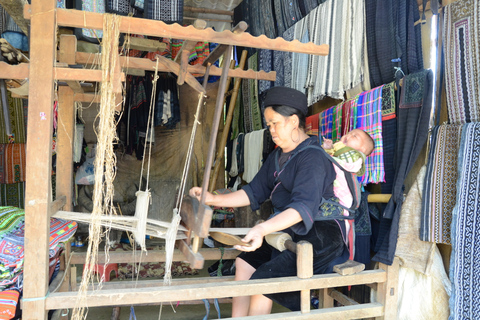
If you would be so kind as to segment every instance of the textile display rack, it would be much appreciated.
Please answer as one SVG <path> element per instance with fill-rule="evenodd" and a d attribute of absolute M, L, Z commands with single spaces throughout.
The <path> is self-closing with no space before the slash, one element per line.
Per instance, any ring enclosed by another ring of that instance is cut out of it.
<path fill-rule="evenodd" d="M 261 318 L 304 319 L 357 319 L 361 318 L 394 319 L 396 315 L 398 260 L 391 266 L 381 264 L 374 270 L 316 275 L 311 270 L 311 251 L 306 244 L 297 243 L 298 277 L 293 277 L 233 282 L 233 277 L 201 278 L 174 280 L 171 286 L 163 286 L 162 280 L 155 280 L 127 283 L 106 282 L 101 289 L 88 291 L 86 299 L 77 301 L 76 270 L 72 265 L 85 263 L 85 254 L 71 253 L 66 258 L 69 262 L 63 270 L 63 283 L 48 285 L 49 219 L 60 211 L 72 215 L 73 183 L 73 138 L 75 122 L 74 101 L 98 101 L 96 95 L 84 93 L 79 81 L 101 82 L 103 70 L 70 68 L 69 65 L 86 64 L 89 59 L 87 54 L 76 51 L 76 37 L 62 35 L 57 55 L 56 27 L 60 26 L 101 30 L 103 26 L 103 14 L 56 8 L 55 0 L 39 0 L 24 6 L 24 17 L 30 20 L 30 62 L 12 66 L 0 61 L 0 79 L 29 79 L 29 110 L 25 212 L 26 236 L 25 243 L 23 313 L 24 319 L 47 319 L 47 310 L 71 309 L 81 304 L 85 307 L 110 306 L 125 306 L 241 296 L 288 291 L 302 291 L 302 311 L 270 315 Z M 222 110 L 227 77 L 275 81 L 275 72 L 230 69 L 227 62 L 222 69 L 211 65 L 224 53 L 228 58 L 233 46 L 237 46 L 320 55 L 328 55 L 328 46 L 281 39 L 270 39 L 264 36 L 254 37 L 245 32 L 247 26 L 240 24 L 232 31 L 217 32 L 192 26 L 169 25 L 159 21 L 128 17 L 120 17 L 120 32 L 185 40 L 183 49 L 187 53 L 198 40 L 220 44 L 202 65 L 188 66 L 188 54 L 181 54 L 178 61 L 161 59 L 157 68 L 161 71 L 172 72 L 178 75 L 178 84 L 187 83 L 200 93 L 206 92 L 191 74 L 221 75 L 203 184 L 204 190 L 208 190 L 208 183 L 214 155 L 215 141 Z M 178 248 L 173 253 L 173 261 L 188 261 L 193 268 L 203 268 L 203 260 L 234 259 L 239 251 L 227 250 L 222 254 L 219 249 L 200 248 L 200 239 L 208 236 L 212 213 L 207 205 L 185 198 L 181 215 L 187 232 L 187 238 L 178 240 Z M 52 142 L 53 102 L 58 95 L 58 122 L 62 124 L 57 131 L 57 200 L 51 201 L 50 183 Z M 376 289 L 376 302 L 360 304 L 352 301 L 330 288 L 366 284 Z M 134 262 L 139 260 L 140 253 L 110 252 L 108 258 L 99 253 L 98 263 Z M 148 59 L 119 57 L 122 68 L 153 70 L 156 63 Z M 310 289 L 322 289 L 324 309 L 310 310 Z M 164 262 L 167 254 L 158 250 L 141 257 L 143 262 Z M 126 74 L 118 69 L 117 83 L 120 89 Z M 69 86 L 59 86 L 56 93 L 54 83 L 58 80 L 66 81 Z M 345 306 L 333 308 L 333 296 Z M 147 230 L 153 230 L 157 223 L 149 221 Z M 122 98 L 119 89 L 118 101 Z"/>

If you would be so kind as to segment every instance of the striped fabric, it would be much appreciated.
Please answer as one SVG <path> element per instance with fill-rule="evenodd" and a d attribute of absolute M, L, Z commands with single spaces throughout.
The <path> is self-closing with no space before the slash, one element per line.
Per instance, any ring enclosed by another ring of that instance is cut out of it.
<path fill-rule="evenodd" d="M 11 184 L 25 181 L 26 160 L 25 147 L 27 145 L 20 143 L 13 144 L 0 144 L 0 183 L 5 184 Z"/>
<path fill-rule="evenodd" d="M 148 19 L 159 20 L 168 23 L 173 23 L 175 22 L 180 24 L 183 23 L 183 0 L 144 0 L 144 6 L 145 10 L 144 13 L 144 17 Z"/>
<path fill-rule="evenodd" d="M 1 291 L 0 294 L 0 319 L 11 319 L 15 318 L 16 311 L 18 302 L 19 300 L 20 292 L 16 290 L 7 290 L 5 291 Z"/>
<path fill-rule="evenodd" d="M 328 139 L 332 139 L 333 115 L 333 108 L 335 107 L 331 107 L 321 112 L 319 116 L 319 131 L 323 138 Z"/>
<path fill-rule="evenodd" d="M 342 134 L 341 130 L 342 126 L 342 117 L 343 103 L 333 106 L 332 115 L 332 139 L 334 142 L 339 140 L 341 138 Z"/>
<path fill-rule="evenodd" d="M 375 147 L 372 153 L 367 157 L 365 162 L 366 172 L 364 176 L 360 179 L 362 184 L 384 182 L 385 171 L 384 173 L 383 151 L 382 128 L 382 90 L 383 86 L 378 87 L 362 93 L 357 98 L 356 109 L 356 113 L 351 115 L 355 118 L 355 123 L 353 129 L 361 129 L 368 133 L 373 139 L 375 143 Z"/>
<path fill-rule="evenodd" d="M 457 1 L 445 6 L 444 40 L 445 58 L 445 74 L 447 101 L 447 106 L 449 118 L 449 122 L 453 124 L 460 124 L 480 121 L 480 90 L 479 92 L 480 82 L 478 75 L 480 72 L 480 54 L 478 48 L 480 44 L 480 1 Z"/>
<path fill-rule="evenodd" d="M 420 232 L 420 239 L 426 241 L 434 242 L 438 243 L 451 244 L 451 233 L 450 229 L 453 209 L 455 205 L 456 197 L 457 167 L 462 125 L 443 125 L 434 127 L 432 131 L 432 141 L 428 157 L 427 168 L 423 193 L 422 206 L 422 222 Z"/>
<path fill-rule="evenodd" d="M 24 223 L 24 210 L 16 207 L 9 206 L 7 207 L 0 207 L 0 238 L 1 238 L 8 233 L 17 228 Z"/>

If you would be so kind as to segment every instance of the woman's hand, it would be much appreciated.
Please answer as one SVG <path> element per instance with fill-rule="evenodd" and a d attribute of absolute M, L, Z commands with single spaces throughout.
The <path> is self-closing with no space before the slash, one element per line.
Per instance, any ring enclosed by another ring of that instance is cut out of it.
<path fill-rule="evenodd" d="M 247 244 L 248 242 L 249 246 L 245 245 L 246 246 L 235 245 L 234 248 L 241 251 L 245 251 L 247 252 L 254 251 L 260 247 L 262 245 L 265 232 L 264 228 L 263 228 L 261 224 L 257 225 L 251 229 L 249 231 L 246 235 L 241 241 Z"/>
<path fill-rule="evenodd" d="M 332 149 L 333 147 L 333 141 L 330 139 L 325 139 L 324 137 L 322 147 L 325 149 Z"/>
<path fill-rule="evenodd" d="M 196 198 L 199 202 L 200 200 L 202 195 L 202 191 L 203 192 L 201 187 L 192 187 L 189 191 L 189 195 Z M 207 191 L 206 192 L 205 204 L 207 205 L 211 205 L 214 197 L 215 197 L 215 195 Z"/>

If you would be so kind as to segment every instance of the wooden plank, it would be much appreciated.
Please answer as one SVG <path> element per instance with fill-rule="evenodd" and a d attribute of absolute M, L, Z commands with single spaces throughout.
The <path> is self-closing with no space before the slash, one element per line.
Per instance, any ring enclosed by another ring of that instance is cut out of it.
<path fill-rule="evenodd" d="M 92 69 L 82 69 L 66 68 L 58 67 L 54 69 L 55 75 L 56 80 L 73 80 L 80 81 L 101 82 L 102 80 L 102 70 Z M 125 81 L 125 75 L 122 71 L 120 80 L 123 82 Z"/>
<path fill-rule="evenodd" d="M 99 94 L 80 93 L 75 93 L 74 96 L 74 101 L 90 103 L 100 103 L 101 97 Z"/>
<path fill-rule="evenodd" d="M 333 267 L 333 271 L 336 272 L 341 275 L 348 275 L 360 272 L 364 270 L 365 269 L 365 265 L 361 263 L 352 260 L 348 260 L 344 263 L 340 264 Z"/>
<path fill-rule="evenodd" d="M 337 301 L 344 306 L 356 305 L 360 304 L 359 303 L 343 294 L 337 290 L 333 289 L 329 289 L 329 294 L 333 299 Z"/>
<path fill-rule="evenodd" d="M 66 201 L 65 210 L 73 210 L 73 153 L 75 129 L 75 119 L 74 92 L 70 87 L 58 87 L 58 116 L 57 139 L 57 170 L 56 177 L 57 195 L 66 197 Z"/>
<path fill-rule="evenodd" d="M 188 244 L 183 240 L 178 240 L 177 243 L 180 250 L 184 255 L 192 268 L 197 269 L 202 269 L 204 264 L 204 257 L 198 252 L 194 252 Z"/>
<path fill-rule="evenodd" d="M 192 26 L 188 26 L 184 27 L 177 24 L 167 24 L 162 21 L 128 17 L 125 16 L 120 18 L 120 32 L 178 39 L 211 42 L 236 46 L 292 52 L 303 53 L 317 55 L 327 55 L 329 51 L 329 46 L 325 44 L 317 45 L 311 42 L 307 43 L 302 43 L 296 40 L 289 42 L 279 37 L 275 39 L 270 39 L 263 35 L 255 37 L 247 33 L 235 34 L 228 30 L 217 32 L 210 28 L 203 30 L 197 30 Z M 58 25 L 61 26 L 81 28 L 87 27 L 93 29 L 101 30 L 103 27 L 103 18 L 102 14 L 98 13 L 68 9 L 56 9 Z M 29 5 L 24 5 L 24 14 L 26 19 L 30 19 Z"/>
<path fill-rule="evenodd" d="M 383 305 L 384 305 L 385 309 L 384 315 L 375 319 L 380 320 L 384 320 L 397 319 L 398 290 L 399 264 L 399 260 L 396 256 L 391 266 L 386 265 L 382 263 L 379 263 L 379 270 L 385 270 L 387 274 L 387 278 L 385 282 L 378 284 L 377 289 L 377 301 Z"/>
<path fill-rule="evenodd" d="M 160 279 L 158 280 L 151 280 L 129 281 L 116 281 L 106 282 L 102 283 L 102 289 L 109 290 L 125 289 L 138 288 L 143 288 L 160 287 L 164 285 L 164 279 Z M 195 277 L 180 279 L 182 278 L 176 278 L 172 279 L 172 286 L 183 285 L 194 285 L 206 283 L 222 283 L 229 282 L 231 285 L 235 281 L 234 276 L 223 276 L 219 277 Z M 88 290 L 92 290 L 97 288 L 98 283 L 89 286 Z"/>
<path fill-rule="evenodd" d="M 29 114 L 27 144 L 26 176 L 25 221 L 25 253 L 24 266 L 23 309 L 22 317 L 26 319 L 47 319 L 47 314 L 45 306 L 49 275 L 49 251 L 51 184 L 51 161 L 53 117 L 54 85 L 54 67 L 56 44 L 56 17 L 55 13 L 56 5 L 56 0 L 45 0 L 41 1 L 34 1 L 30 7 L 31 11 L 30 55 L 35 58 L 29 62 Z"/>
<path fill-rule="evenodd" d="M 148 262 L 166 262 L 166 254 L 164 250 L 148 250 L 147 254 L 141 252 L 121 251 L 109 251 L 108 260 L 111 263 L 134 263 L 140 261 L 147 263 Z M 208 261 L 213 261 L 221 259 L 234 259 L 241 252 L 237 250 L 229 248 L 224 249 L 223 257 L 221 251 L 217 248 L 200 248 L 199 253 Z M 86 254 L 87 253 L 73 252 L 71 258 L 71 264 L 85 264 Z M 173 261 L 186 261 L 185 255 L 179 250 L 175 249 L 173 253 Z M 103 252 L 98 252 L 98 263 L 105 263 L 107 260 Z"/>
<path fill-rule="evenodd" d="M 74 65 L 76 64 L 75 60 L 75 56 L 77 47 L 77 39 L 75 35 L 71 35 L 64 34 L 60 35 L 60 40 L 58 54 L 58 58 L 59 62 L 65 63 L 68 65 Z"/>
<path fill-rule="evenodd" d="M 267 72 L 263 71 L 243 70 L 237 68 L 229 70 L 228 77 L 247 79 L 253 79 L 271 81 L 275 81 L 276 77 L 276 71 Z M 149 59 L 129 57 L 122 57 L 119 58 L 123 68 L 134 69 L 138 69 L 151 71 L 155 70 L 155 62 Z M 79 64 L 92 64 L 93 61 L 100 61 L 100 56 L 93 58 L 93 54 L 82 52 L 77 52 L 76 57 L 76 62 Z M 187 69 L 188 73 L 204 75 L 206 71 L 206 67 L 199 65 L 188 65 Z M 222 69 L 211 65 L 209 75 L 214 76 L 220 76 L 222 72 Z M 159 60 L 159 72 L 170 72 L 170 68 Z"/>
<path fill-rule="evenodd" d="M 29 63 L 21 63 L 17 65 L 11 65 L 3 61 L 0 61 L 0 78 L 5 79 L 25 79 L 29 77 Z"/>
<path fill-rule="evenodd" d="M 206 66 L 208 63 L 213 64 L 225 53 L 228 48 L 228 45 L 222 44 L 221 44 L 216 47 L 204 61 L 201 65 Z M 234 28 L 232 31 L 233 34 L 240 34 L 244 32 L 248 28 L 248 24 L 244 21 L 240 21 Z"/>
<path fill-rule="evenodd" d="M 132 49 L 143 51 L 153 52 L 160 51 L 160 52 L 164 51 L 166 47 L 166 43 L 161 42 L 157 40 L 141 38 L 137 37 L 128 37 L 127 48 Z"/>
<path fill-rule="evenodd" d="M 374 317 L 383 313 L 383 306 L 378 303 L 369 303 L 353 306 L 348 306 L 325 309 L 314 310 L 307 314 L 301 314 L 301 312 L 293 312 L 277 313 L 266 315 L 254 316 L 255 320 L 285 319 L 320 320 L 339 320 L 358 319 L 362 319 Z M 249 320 L 253 317 L 240 317 L 235 320 Z M 234 318 L 223 318 L 225 320 L 232 319 Z"/>
<path fill-rule="evenodd" d="M 57 199 L 51 203 L 51 208 L 50 212 L 52 215 L 56 213 L 56 212 L 60 210 L 66 205 L 66 201 L 67 197 L 64 195 L 59 195 L 61 196 L 57 196 Z M 58 180 L 58 176 L 57 175 L 57 180 Z M 58 184 L 58 182 L 57 181 L 57 186 Z"/>
<path fill-rule="evenodd" d="M 173 301 L 182 301 L 231 297 L 233 292 L 238 293 L 238 296 L 245 296 L 292 291 L 297 291 L 314 288 L 333 287 L 361 284 L 371 282 L 384 282 L 387 274 L 382 270 L 369 270 L 356 275 L 346 276 L 340 276 L 336 274 L 316 275 L 308 279 L 300 279 L 296 277 L 287 277 L 255 280 L 235 281 L 235 286 L 230 282 L 224 284 L 220 283 L 211 283 L 192 285 L 166 286 L 155 288 L 137 288 L 122 290 L 109 290 L 89 291 L 85 300 L 77 301 L 77 292 L 56 293 L 50 294 L 46 299 L 47 309 L 71 308 L 76 305 L 92 307 L 110 305 L 132 305 L 148 303 L 157 303 Z"/>

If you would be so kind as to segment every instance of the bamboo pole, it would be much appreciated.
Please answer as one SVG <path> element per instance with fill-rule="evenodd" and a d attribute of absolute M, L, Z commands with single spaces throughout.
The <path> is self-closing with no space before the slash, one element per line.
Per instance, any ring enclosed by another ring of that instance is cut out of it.
<path fill-rule="evenodd" d="M 212 183 L 209 191 L 212 192 L 215 187 L 215 182 L 218 176 L 220 167 L 224 156 L 224 150 L 228 136 L 233 116 L 235 105 L 242 79 L 236 78 L 234 84 L 234 88 L 232 92 L 228 113 L 226 117 L 226 120 L 221 139 L 220 144 L 217 150 L 217 156 L 215 161 L 215 165 L 212 178 Z M 247 56 L 247 50 L 243 50 L 238 69 L 239 68 L 242 69 L 244 68 Z"/>

